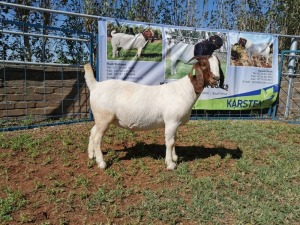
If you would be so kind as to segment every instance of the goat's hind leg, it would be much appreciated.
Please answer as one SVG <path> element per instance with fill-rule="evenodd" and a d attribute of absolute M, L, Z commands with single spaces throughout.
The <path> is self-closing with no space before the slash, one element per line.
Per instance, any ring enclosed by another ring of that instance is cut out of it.
<path fill-rule="evenodd" d="M 95 150 L 94 152 L 97 164 L 100 169 L 104 169 L 106 168 L 106 164 L 103 158 L 102 149 L 101 151 L 102 145 L 102 139 L 104 135 L 105 131 L 97 129 L 96 130 L 94 137 L 94 143 L 96 146 Z"/>
<path fill-rule="evenodd" d="M 102 140 L 104 135 L 113 119 L 113 115 L 107 112 L 103 112 L 96 114 L 95 112 L 94 116 L 95 120 L 95 125 L 93 129 L 92 130 L 93 134 L 94 154 L 97 163 L 99 168 L 104 169 L 106 168 L 106 164 L 103 158 L 102 149 Z"/>
<path fill-rule="evenodd" d="M 89 139 L 88 150 L 88 155 L 89 159 L 93 159 L 95 156 L 95 151 L 94 138 L 96 130 L 96 127 L 95 124 L 91 130 Z"/>

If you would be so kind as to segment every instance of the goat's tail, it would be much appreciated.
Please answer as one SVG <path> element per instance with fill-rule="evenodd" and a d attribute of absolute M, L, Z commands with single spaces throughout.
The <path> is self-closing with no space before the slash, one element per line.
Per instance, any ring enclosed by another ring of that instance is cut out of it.
<path fill-rule="evenodd" d="M 85 75 L 85 79 L 88 87 L 90 91 L 94 90 L 96 87 L 97 82 L 94 76 L 94 74 L 90 63 L 84 65 Z"/>
<path fill-rule="evenodd" d="M 114 30 L 111 32 L 111 36 L 113 36 L 116 32 L 116 30 Z"/>

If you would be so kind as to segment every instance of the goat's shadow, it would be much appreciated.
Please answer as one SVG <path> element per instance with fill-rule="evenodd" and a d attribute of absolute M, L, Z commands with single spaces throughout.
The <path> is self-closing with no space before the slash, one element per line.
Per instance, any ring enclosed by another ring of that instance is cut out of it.
<path fill-rule="evenodd" d="M 148 58 L 160 58 L 163 56 L 161 54 L 157 53 L 142 53 L 141 56 Z"/>
<path fill-rule="evenodd" d="M 223 159 L 226 157 L 230 157 L 232 159 L 238 159 L 242 158 L 243 152 L 238 148 L 230 149 L 223 147 L 207 148 L 203 146 L 176 146 L 176 153 L 179 157 L 179 162 L 186 162 L 193 161 L 196 159 L 203 159 L 218 155 Z M 142 158 L 146 157 L 150 157 L 154 159 L 158 159 L 165 158 L 165 154 L 166 150 L 165 145 L 150 144 L 146 144 L 143 142 L 141 142 L 132 147 L 123 149 L 117 151 L 120 152 L 125 153 L 125 155 L 120 157 L 119 160 L 126 160 Z"/>

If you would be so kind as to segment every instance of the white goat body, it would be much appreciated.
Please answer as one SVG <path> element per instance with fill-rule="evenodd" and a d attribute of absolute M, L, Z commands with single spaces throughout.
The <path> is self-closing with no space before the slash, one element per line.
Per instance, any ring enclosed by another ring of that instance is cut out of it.
<path fill-rule="evenodd" d="M 113 58 L 118 57 L 119 52 L 118 49 L 123 48 L 121 49 L 128 50 L 133 49 L 137 49 L 137 57 L 140 57 L 141 55 L 142 50 L 151 38 L 153 38 L 154 33 L 150 30 L 144 31 L 145 35 L 141 33 L 134 35 L 122 33 L 118 33 L 117 34 L 115 30 L 111 32 L 112 40 L 111 38 L 112 50 L 112 56 Z"/>
<path fill-rule="evenodd" d="M 253 61 L 253 56 L 263 56 L 265 59 L 267 64 L 269 63 L 270 51 L 271 50 L 270 47 L 272 44 L 273 43 L 261 43 L 255 44 L 250 41 L 243 38 L 240 38 L 239 40 L 239 44 L 241 44 L 246 49 L 248 56 L 251 61 Z"/>
<path fill-rule="evenodd" d="M 109 80 L 101 82 L 96 81 L 90 64 L 84 65 L 86 82 L 90 90 L 90 103 L 96 125 L 92 128 L 88 148 L 89 158 L 95 157 L 99 167 L 104 169 L 106 167 L 101 150 L 101 146 L 102 138 L 110 123 L 131 130 L 147 130 L 161 128 L 165 128 L 166 156 L 167 169 L 174 169 L 178 158 L 175 152 L 175 137 L 178 126 L 185 124 L 189 119 L 192 107 L 206 85 L 215 85 L 216 81 L 213 78 L 209 68 L 208 59 L 199 62 L 193 66 L 194 75 L 190 74 L 175 82 L 157 86 L 150 86 L 142 85 L 126 81 L 114 80 Z"/>

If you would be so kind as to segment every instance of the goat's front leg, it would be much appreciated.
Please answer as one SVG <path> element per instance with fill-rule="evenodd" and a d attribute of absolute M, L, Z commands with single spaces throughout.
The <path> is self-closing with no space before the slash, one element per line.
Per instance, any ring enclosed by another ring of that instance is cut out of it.
<path fill-rule="evenodd" d="M 138 48 L 136 56 L 136 58 L 140 58 L 142 52 L 142 48 Z"/>
<path fill-rule="evenodd" d="M 172 170 L 175 169 L 176 165 L 176 162 L 178 158 L 175 151 L 175 143 L 177 127 L 178 127 L 177 125 L 167 126 L 166 124 L 165 133 L 165 138 L 166 150 L 166 154 L 165 163 L 167 164 L 167 168 L 168 170 Z"/>
<path fill-rule="evenodd" d="M 170 65 L 171 75 L 176 75 L 176 67 L 178 63 L 177 59 L 171 59 Z"/>
<path fill-rule="evenodd" d="M 269 64 L 269 56 L 264 57 L 266 58 L 266 64 Z"/>

